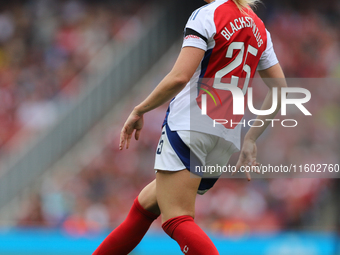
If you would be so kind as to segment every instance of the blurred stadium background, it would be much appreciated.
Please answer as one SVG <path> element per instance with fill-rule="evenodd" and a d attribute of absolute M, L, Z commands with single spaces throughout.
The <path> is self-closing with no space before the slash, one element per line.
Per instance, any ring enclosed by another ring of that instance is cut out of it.
<path fill-rule="evenodd" d="M 150 0 L 98 1 L 63 0 L 0 1 L 0 255 L 24 255 L 91 254 L 107 234 L 124 219 L 134 199 L 143 186 L 154 178 L 153 161 L 166 106 L 147 114 L 141 140 L 133 143 L 128 151 L 118 152 L 118 138 L 122 124 L 130 110 L 150 92 L 171 68 L 180 49 L 182 33 L 186 20 L 194 9 L 204 4 L 201 0 L 172 1 Z M 220 180 L 212 190 L 197 199 L 197 221 L 201 227 L 208 231 L 222 254 L 259 255 L 333 255 L 340 254 L 340 179 L 295 178 L 291 179 L 255 179 L 249 183 L 242 179 L 225 179 Z M 312 78 L 340 78 L 340 2 L 336 0 L 279 1 L 263 0 L 264 5 L 259 5 L 256 11 L 264 21 L 272 35 L 276 52 L 287 77 Z M 338 83 L 325 91 L 321 85 L 308 88 L 317 99 L 318 105 L 317 114 L 307 122 L 302 121 L 294 136 L 286 137 L 279 128 L 268 130 L 258 144 L 260 161 L 278 165 L 289 164 L 297 158 L 306 163 L 339 163 L 340 147 L 340 87 Z M 136 255 L 169 254 L 180 254 L 177 244 L 162 233 L 159 220 L 153 224 L 150 232 L 132 254 Z"/>

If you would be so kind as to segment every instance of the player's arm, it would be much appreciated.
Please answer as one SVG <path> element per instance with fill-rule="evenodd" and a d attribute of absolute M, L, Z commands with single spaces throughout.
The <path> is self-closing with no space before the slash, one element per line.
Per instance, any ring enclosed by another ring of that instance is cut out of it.
<path fill-rule="evenodd" d="M 170 72 L 158 85 L 144 101 L 134 108 L 124 125 L 124 126 L 121 132 L 119 148 L 122 150 L 126 142 L 126 148 L 128 148 L 134 130 L 136 130 L 135 135 L 135 139 L 138 140 L 143 124 L 143 114 L 152 110 L 162 105 L 177 95 L 185 86 L 189 81 L 193 75 L 201 61 L 205 53 L 205 51 L 201 49 L 193 47 L 183 47 L 174 66 Z"/>
<path fill-rule="evenodd" d="M 266 121 L 266 119 L 274 119 L 276 115 L 280 109 L 281 103 L 281 88 L 287 86 L 284 74 L 280 65 L 281 64 L 277 64 L 265 70 L 259 71 L 261 77 L 267 86 L 268 86 L 269 90 L 262 105 L 261 110 L 266 110 L 271 108 L 272 104 L 273 92 L 273 88 L 278 88 L 277 99 L 278 105 L 275 111 L 271 115 L 258 116 L 257 119 L 262 120 L 265 124 L 261 127 L 254 127 L 250 128 L 245 137 L 245 139 L 249 139 L 255 142 L 261 134 L 262 134 L 269 124 L 270 122 Z"/>
<path fill-rule="evenodd" d="M 239 159 L 236 166 L 236 169 L 240 169 L 241 166 L 254 166 L 258 165 L 256 158 L 257 154 L 256 141 L 258 138 L 264 131 L 270 123 L 265 119 L 274 119 L 276 115 L 280 109 L 281 103 L 281 88 L 287 86 L 284 74 L 280 65 L 281 64 L 277 64 L 265 70 L 258 71 L 261 77 L 269 89 L 267 94 L 262 105 L 261 110 L 266 110 L 271 108 L 272 104 L 273 92 L 273 88 L 278 88 L 277 100 L 278 104 L 277 108 L 272 114 L 263 116 L 258 116 L 257 119 L 262 121 L 262 123 L 266 123 L 261 127 L 251 127 L 245 136 Z M 250 173 L 246 173 L 248 181 L 251 181 Z"/>
<path fill-rule="evenodd" d="M 186 85 L 190 80 L 196 70 L 202 59 L 204 55 L 205 51 L 194 47 L 184 47 L 181 51 L 179 56 L 173 68 L 170 72 L 159 84 L 154 90 L 142 103 L 135 107 L 135 114 L 141 115 L 156 108 L 165 103 L 177 95 Z"/>

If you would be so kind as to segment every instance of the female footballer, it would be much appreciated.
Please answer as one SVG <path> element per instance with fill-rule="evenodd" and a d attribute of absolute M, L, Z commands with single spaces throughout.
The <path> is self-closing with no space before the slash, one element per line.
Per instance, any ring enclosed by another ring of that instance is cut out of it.
<path fill-rule="evenodd" d="M 250 80 L 257 71 L 264 80 L 269 89 L 268 93 L 262 104 L 262 110 L 271 108 L 273 88 L 286 87 L 284 75 L 276 57 L 270 35 L 263 23 L 249 6 L 255 4 L 256 0 L 205 0 L 208 4 L 193 12 L 186 25 L 183 46 L 174 67 L 145 100 L 134 108 L 122 128 L 119 149 L 128 148 L 134 131 L 135 140 L 139 139 L 143 125 L 143 115 L 171 100 L 163 126 L 155 161 L 156 178 L 142 190 L 136 199 L 125 221 L 112 232 L 95 251 L 94 255 L 126 255 L 137 246 L 155 219 L 161 214 L 163 230 L 178 243 L 183 253 L 193 255 L 212 255 L 219 254 L 215 246 L 210 239 L 194 221 L 196 193 L 203 194 L 212 187 L 220 175 L 208 176 L 201 174 L 195 174 L 196 178 L 192 178 L 194 168 L 193 157 L 201 166 L 214 165 L 225 166 L 233 152 L 240 151 L 240 134 L 243 116 L 233 113 L 233 91 L 238 90 L 238 96 L 246 97 L 247 89 L 251 84 Z M 236 169 L 246 166 L 257 165 L 256 158 L 257 152 L 256 141 L 268 125 L 267 119 L 273 119 L 279 109 L 278 107 L 271 115 L 256 117 L 266 123 L 261 127 L 251 127 L 245 136 Z M 218 111 L 212 98 L 206 95 L 214 93 L 220 103 Z M 226 119 L 228 122 L 213 127 L 213 119 Z M 247 180 L 252 179 L 247 172 Z M 278 102 L 280 102 L 280 93 L 278 93 Z"/>

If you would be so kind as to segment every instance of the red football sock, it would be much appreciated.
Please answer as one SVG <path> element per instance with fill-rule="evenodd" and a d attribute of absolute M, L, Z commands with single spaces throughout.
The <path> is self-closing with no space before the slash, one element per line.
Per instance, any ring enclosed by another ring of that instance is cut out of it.
<path fill-rule="evenodd" d="M 136 198 L 132 207 L 126 219 L 114 230 L 109 234 L 92 255 L 126 255 L 129 253 L 137 246 L 144 236 L 152 223 L 158 216 L 146 210 L 142 207 L 138 201 L 138 198 Z"/>
<path fill-rule="evenodd" d="M 217 255 L 219 254 L 215 246 L 208 236 L 204 232 L 200 227 L 196 224 L 191 216 L 181 216 L 167 220 L 162 226 L 164 231 L 179 244 L 181 249 L 184 254 L 191 255 Z"/>

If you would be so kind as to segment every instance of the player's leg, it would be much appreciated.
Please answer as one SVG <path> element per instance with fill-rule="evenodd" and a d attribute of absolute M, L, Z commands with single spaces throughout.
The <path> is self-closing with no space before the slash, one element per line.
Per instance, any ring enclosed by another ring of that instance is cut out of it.
<path fill-rule="evenodd" d="M 142 239 L 148 230 L 153 221 L 159 216 L 160 212 L 157 204 L 156 195 L 156 181 L 154 180 L 142 190 L 138 197 L 135 200 L 126 218 L 116 229 L 111 232 L 96 250 L 92 255 L 126 255 L 132 251 L 139 243 Z"/>
<path fill-rule="evenodd" d="M 187 170 L 184 170 L 175 172 L 165 171 L 158 171 L 156 175 L 156 181 L 157 199 L 159 207 L 162 213 L 162 226 L 165 232 L 179 244 L 183 253 L 189 255 L 215 255 L 219 254 L 216 248 L 210 239 L 198 225 L 194 222 L 195 208 L 195 201 L 198 188 L 200 184 L 201 178 L 189 176 L 191 173 Z"/>
<path fill-rule="evenodd" d="M 173 172 L 171 171 L 157 171 L 156 177 L 157 185 L 156 189 L 157 191 L 157 196 L 158 204 L 161 210 L 162 214 L 162 223 L 174 217 L 185 215 L 191 216 L 193 219 L 195 215 L 195 201 L 198 187 L 202 178 L 194 177 L 190 177 L 190 172 L 187 170 Z"/>
<path fill-rule="evenodd" d="M 156 189 L 156 180 L 154 180 L 141 191 L 138 197 L 138 200 L 141 206 L 146 210 L 156 215 L 160 215 L 160 210 L 157 202 Z"/>

